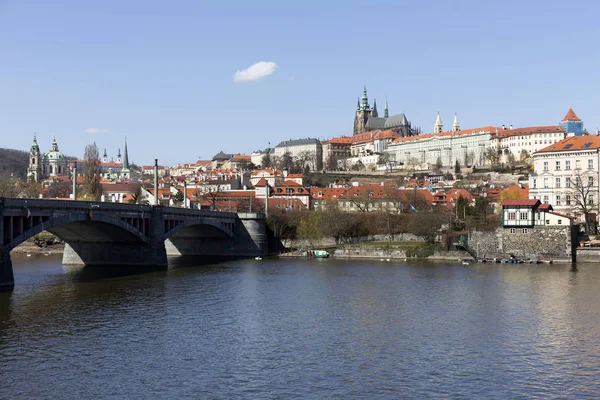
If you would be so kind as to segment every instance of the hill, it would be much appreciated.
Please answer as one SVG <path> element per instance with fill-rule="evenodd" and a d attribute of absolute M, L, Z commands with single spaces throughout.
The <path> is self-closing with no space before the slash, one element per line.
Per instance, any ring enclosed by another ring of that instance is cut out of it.
<path fill-rule="evenodd" d="M 1 148 L 0 149 L 0 178 L 10 177 L 12 173 L 15 178 L 25 178 L 27 173 L 29 153 L 25 151 Z"/>

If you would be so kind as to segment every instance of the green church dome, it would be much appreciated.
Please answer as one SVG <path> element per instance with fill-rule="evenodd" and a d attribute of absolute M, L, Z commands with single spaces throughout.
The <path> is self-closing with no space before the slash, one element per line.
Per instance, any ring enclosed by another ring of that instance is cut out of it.
<path fill-rule="evenodd" d="M 44 159 L 47 160 L 60 160 L 65 159 L 65 157 L 63 153 L 59 151 L 50 151 L 44 155 Z"/>

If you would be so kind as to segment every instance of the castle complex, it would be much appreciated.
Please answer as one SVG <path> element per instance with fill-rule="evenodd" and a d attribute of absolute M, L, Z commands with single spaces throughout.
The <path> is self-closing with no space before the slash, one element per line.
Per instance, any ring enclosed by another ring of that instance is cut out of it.
<path fill-rule="evenodd" d="M 372 109 L 368 101 L 366 84 L 363 91 L 362 102 L 359 98 L 357 102 L 357 107 L 355 115 L 353 135 L 357 135 L 367 131 L 382 130 L 391 130 L 403 137 L 413 136 L 416 132 L 412 129 L 411 124 L 403 113 L 395 115 L 389 116 L 388 103 L 386 98 L 383 118 L 379 117 L 377 109 L 376 100 L 374 101 Z"/>

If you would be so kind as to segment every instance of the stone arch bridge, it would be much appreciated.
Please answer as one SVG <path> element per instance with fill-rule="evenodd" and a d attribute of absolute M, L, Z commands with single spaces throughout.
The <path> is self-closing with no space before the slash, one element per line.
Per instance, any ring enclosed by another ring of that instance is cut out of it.
<path fill-rule="evenodd" d="M 12 288 L 14 284 L 10 250 L 42 231 L 49 231 L 66 242 L 63 264 L 110 265 L 152 267 L 167 267 L 167 254 L 237 258 L 261 256 L 267 253 L 265 215 L 258 213 L 235 213 L 186 209 L 158 206 L 97 202 L 57 200 L 0 198 L 0 289 Z"/>

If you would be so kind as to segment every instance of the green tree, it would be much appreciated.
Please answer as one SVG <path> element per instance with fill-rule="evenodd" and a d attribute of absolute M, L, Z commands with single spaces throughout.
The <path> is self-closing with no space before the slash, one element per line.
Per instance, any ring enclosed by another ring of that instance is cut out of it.
<path fill-rule="evenodd" d="M 298 234 L 299 238 L 309 241 L 311 247 L 314 248 L 316 242 L 322 238 L 322 233 L 320 223 L 320 213 L 316 212 L 307 212 L 302 218 L 299 223 L 298 228 Z"/>
<path fill-rule="evenodd" d="M 442 160 L 440 156 L 438 156 L 436 161 L 435 168 L 436 171 L 440 171 L 442 169 L 443 165 L 443 164 Z"/>
<path fill-rule="evenodd" d="M 461 172 L 461 166 L 459 160 L 457 159 L 455 163 L 454 171 L 456 175 L 457 174 Z"/>

